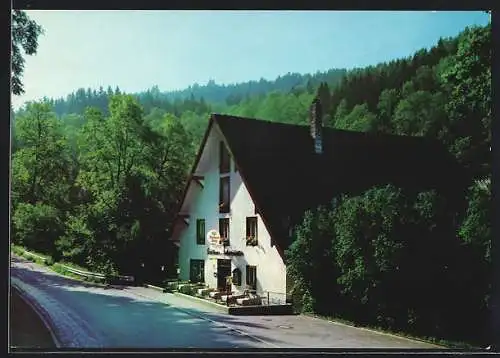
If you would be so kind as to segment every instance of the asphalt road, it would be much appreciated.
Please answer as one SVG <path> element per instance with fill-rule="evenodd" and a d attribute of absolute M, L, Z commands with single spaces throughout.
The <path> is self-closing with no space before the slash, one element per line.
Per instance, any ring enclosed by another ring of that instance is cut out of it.
<path fill-rule="evenodd" d="M 23 259 L 13 257 L 11 261 L 11 285 L 19 289 L 49 325 L 59 347 L 90 348 L 281 348 L 437 348 L 429 344 L 406 339 L 299 315 L 293 316 L 235 316 L 219 313 L 214 309 L 172 294 L 166 294 L 152 289 L 140 287 L 101 287 L 66 278 L 46 268 Z"/>

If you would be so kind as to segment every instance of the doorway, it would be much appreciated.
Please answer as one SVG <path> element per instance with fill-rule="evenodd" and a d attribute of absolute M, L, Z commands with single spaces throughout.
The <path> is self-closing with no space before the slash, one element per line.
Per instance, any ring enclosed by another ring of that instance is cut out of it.
<path fill-rule="evenodd" d="M 220 290 L 224 290 L 227 288 L 226 279 L 227 276 L 231 276 L 231 260 L 229 259 L 218 259 L 217 262 L 217 288 Z"/>

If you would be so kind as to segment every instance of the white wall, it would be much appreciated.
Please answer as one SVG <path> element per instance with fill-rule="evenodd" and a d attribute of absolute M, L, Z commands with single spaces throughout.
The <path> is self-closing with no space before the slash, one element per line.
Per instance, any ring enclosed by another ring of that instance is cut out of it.
<path fill-rule="evenodd" d="M 217 287 L 217 279 L 213 276 L 216 269 L 216 259 L 232 259 L 232 270 L 238 267 L 242 273 L 242 286 L 232 287 L 236 291 L 242 291 L 246 285 L 246 265 L 257 266 L 257 290 L 259 294 L 266 296 L 269 290 L 271 300 L 284 301 L 286 296 L 286 269 L 282 259 L 275 247 L 271 247 L 270 236 L 260 216 L 255 214 L 255 207 L 239 173 L 234 171 L 234 162 L 231 160 L 230 185 L 230 191 L 231 201 L 229 214 L 219 214 L 218 204 L 219 196 L 219 158 L 218 153 L 221 137 L 215 123 L 207 140 L 204 152 L 202 156 L 203 170 L 194 174 L 204 176 L 204 190 L 199 190 L 192 187 L 196 192 L 191 197 L 193 201 L 182 206 L 189 209 L 190 219 L 190 225 L 183 230 L 180 237 L 179 263 L 181 280 L 189 280 L 190 259 L 205 259 L 205 282 L 210 287 Z M 207 255 L 207 245 L 196 245 L 196 219 L 206 219 L 206 230 L 214 229 L 218 230 L 218 220 L 223 217 L 230 217 L 230 249 L 243 251 L 243 256 Z M 258 246 L 246 246 L 246 220 L 247 216 L 258 216 Z"/>

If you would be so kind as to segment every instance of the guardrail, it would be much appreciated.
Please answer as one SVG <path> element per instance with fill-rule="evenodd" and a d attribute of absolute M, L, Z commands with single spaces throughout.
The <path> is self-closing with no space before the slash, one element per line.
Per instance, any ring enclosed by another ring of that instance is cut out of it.
<path fill-rule="evenodd" d="M 89 278 L 90 277 L 99 279 L 103 279 L 109 278 L 116 279 L 120 281 L 129 282 L 131 283 L 135 281 L 134 276 L 124 276 L 120 275 L 112 276 L 96 273 L 94 273 L 77 269 L 61 264 L 60 265 L 67 271 L 76 275 Z M 30 252 L 26 250 L 24 250 L 25 253 L 32 256 L 40 259 L 45 262 L 47 259 L 41 256 Z"/>
<path fill-rule="evenodd" d="M 47 259 L 45 257 L 32 253 L 28 251 L 24 250 L 24 252 L 32 256 L 40 259 L 45 262 Z"/>

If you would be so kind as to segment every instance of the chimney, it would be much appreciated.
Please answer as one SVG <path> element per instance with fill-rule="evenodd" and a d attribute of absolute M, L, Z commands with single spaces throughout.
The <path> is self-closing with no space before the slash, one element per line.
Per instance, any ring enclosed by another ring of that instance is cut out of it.
<path fill-rule="evenodd" d="M 322 140 L 323 124 L 322 118 L 323 118 L 321 103 L 319 97 L 320 96 L 316 96 L 313 101 L 310 108 L 310 134 L 314 141 L 314 146 L 316 154 L 321 154 L 323 151 L 323 144 Z"/>

